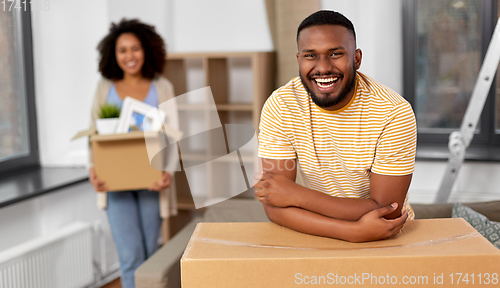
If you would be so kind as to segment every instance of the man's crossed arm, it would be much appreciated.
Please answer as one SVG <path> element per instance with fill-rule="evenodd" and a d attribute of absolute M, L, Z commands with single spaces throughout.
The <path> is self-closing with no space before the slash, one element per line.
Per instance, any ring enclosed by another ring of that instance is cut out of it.
<path fill-rule="evenodd" d="M 255 194 L 263 204 L 267 215 L 270 220 L 276 223 L 301 232 L 356 242 L 370 241 L 388 238 L 399 232 L 407 219 L 407 211 L 401 215 L 401 211 L 410 183 L 412 175 L 398 176 L 389 176 L 372 173 L 370 180 L 370 198 L 362 199 L 334 197 L 321 192 L 309 189 L 295 183 L 295 178 L 297 173 L 295 159 L 280 160 L 272 159 L 262 159 L 263 174 L 256 175 Z M 281 167 L 293 167 L 293 169 L 278 169 Z M 293 161 L 293 165 L 285 161 Z"/>

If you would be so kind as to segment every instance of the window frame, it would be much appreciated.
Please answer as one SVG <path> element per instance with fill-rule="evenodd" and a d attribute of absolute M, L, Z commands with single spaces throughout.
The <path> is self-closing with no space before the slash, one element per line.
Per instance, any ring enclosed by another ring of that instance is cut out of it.
<path fill-rule="evenodd" d="M 403 0 L 403 86 L 404 96 L 410 103 L 415 110 L 416 85 L 417 29 L 416 5 L 418 0 Z M 495 93 L 497 88 L 496 75 L 490 90 L 481 115 L 479 123 L 481 129 L 481 133 L 476 133 L 471 143 L 470 148 L 494 148 L 500 144 L 500 134 L 495 134 L 495 113 L 496 105 Z M 498 18 L 498 0 L 482 0 L 481 17 L 482 15 L 481 32 L 481 64 L 482 64 Z M 418 132 L 417 139 L 417 145 L 424 146 L 445 147 L 448 143 L 450 133 L 445 132 L 439 133 Z M 452 131 L 459 130 L 458 128 Z"/>
<path fill-rule="evenodd" d="M 25 103 L 27 120 L 29 148 L 28 155 L 14 157 L 0 162 L 0 174 L 4 174 L 27 168 L 35 168 L 40 166 L 39 157 L 38 137 L 36 115 L 35 92 L 32 37 L 31 20 L 31 4 L 27 3 L 26 11 L 19 10 L 22 35 L 21 40 L 22 49 L 24 80 L 26 102 Z"/>

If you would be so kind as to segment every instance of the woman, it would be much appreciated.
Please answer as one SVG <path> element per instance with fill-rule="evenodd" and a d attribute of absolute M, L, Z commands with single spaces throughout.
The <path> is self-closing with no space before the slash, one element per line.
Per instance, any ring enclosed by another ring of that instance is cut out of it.
<path fill-rule="evenodd" d="M 141 23 L 137 20 L 122 20 L 119 24 L 111 24 L 110 33 L 97 45 L 100 53 L 99 70 L 103 77 L 98 84 L 92 108 L 91 126 L 95 125 L 99 109 L 104 103 L 112 103 L 121 107 L 124 97 L 129 96 L 155 107 L 175 96 L 172 85 L 166 78 L 160 76 L 163 70 L 166 58 L 165 45 L 162 39 L 155 31 L 154 27 Z M 148 190 L 134 191 L 125 191 L 106 193 L 107 197 L 107 213 L 112 233 L 119 255 L 122 285 L 125 288 L 135 287 L 134 278 L 134 270 L 157 250 L 161 224 L 159 192 L 169 187 L 171 182 L 172 172 L 164 172 L 161 180 L 151 184 Z M 90 150 L 89 165 L 89 178 L 96 191 L 108 191 L 106 183 L 97 177 L 92 163 L 92 155 Z M 166 122 L 171 126 L 178 129 L 178 117 L 175 105 L 169 105 L 170 111 L 166 111 Z M 169 161 L 165 171 L 176 171 L 176 161 Z M 175 156 L 167 159 L 177 159 Z"/>

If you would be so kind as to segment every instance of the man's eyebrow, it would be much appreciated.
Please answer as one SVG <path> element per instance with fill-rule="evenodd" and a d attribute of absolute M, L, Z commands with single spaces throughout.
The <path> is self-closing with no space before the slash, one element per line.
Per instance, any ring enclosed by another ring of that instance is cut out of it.
<path fill-rule="evenodd" d="M 334 48 L 329 49 L 329 51 L 346 50 L 345 49 L 343 46 L 339 46 Z"/>
<path fill-rule="evenodd" d="M 346 49 L 342 46 L 337 46 L 339 47 L 336 47 L 328 49 L 329 52 L 340 50 L 344 50 Z M 316 52 L 316 50 L 312 49 L 303 49 L 302 51 L 303 53 L 307 53 Z"/>

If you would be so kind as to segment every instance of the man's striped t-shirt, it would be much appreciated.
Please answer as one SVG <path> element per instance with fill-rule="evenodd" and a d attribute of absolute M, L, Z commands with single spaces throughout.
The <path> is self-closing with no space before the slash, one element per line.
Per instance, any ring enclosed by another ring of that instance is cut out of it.
<path fill-rule="evenodd" d="M 407 175 L 413 173 L 416 149 L 416 123 L 413 111 L 409 103 L 395 92 L 357 71 L 355 93 L 349 103 L 339 110 L 329 111 L 319 108 L 312 100 L 306 91 L 299 77 L 294 78 L 285 85 L 275 91 L 267 100 L 262 111 L 259 129 L 259 157 L 270 159 L 297 159 L 308 183 L 309 188 L 337 197 L 370 198 L 370 173 L 386 175 Z M 410 212 L 408 219 L 414 219 L 414 214 L 406 199 L 403 209 Z"/>

